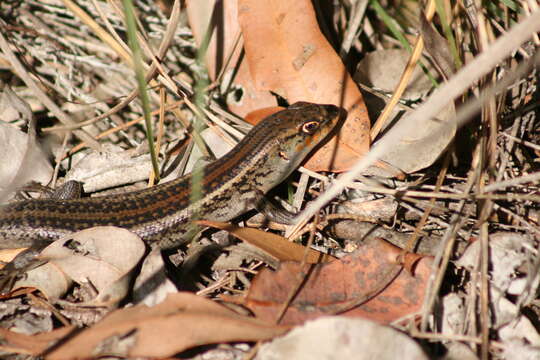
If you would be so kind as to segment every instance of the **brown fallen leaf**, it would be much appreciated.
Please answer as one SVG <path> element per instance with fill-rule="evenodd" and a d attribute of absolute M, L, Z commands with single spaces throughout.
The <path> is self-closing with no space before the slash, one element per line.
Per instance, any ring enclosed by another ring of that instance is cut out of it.
<path fill-rule="evenodd" d="M 375 240 L 361 246 L 352 254 L 327 264 L 306 265 L 303 269 L 298 262 L 284 262 L 276 272 L 266 269 L 262 270 L 254 279 L 248 294 L 244 300 L 244 305 L 253 311 L 259 319 L 274 321 L 283 303 L 288 297 L 291 290 L 297 281 L 299 273 L 309 275 L 305 282 L 285 313 L 281 323 L 291 325 L 322 316 L 338 313 L 348 316 L 367 318 L 380 323 L 387 324 L 401 317 L 418 311 L 421 307 L 431 266 L 431 258 L 426 258 L 406 260 L 407 265 L 416 262 L 414 276 L 406 271 L 398 271 L 402 268 L 396 261 L 402 250 L 382 240 Z M 358 300 L 371 298 L 350 310 L 342 311 Z M 388 283 L 388 286 L 381 291 L 376 290 Z"/>
<path fill-rule="evenodd" d="M 348 112 L 348 117 L 338 135 L 338 140 L 333 140 L 317 151 L 315 156 L 306 163 L 306 167 L 318 171 L 346 171 L 365 153 L 369 150 L 369 118 L 360 92 L 336 53 L 320 31 L 311 1 L 307 0 L 290 1 L 282 0 L 271 1 L 238 0 L 238 17 L 244 40 L 244 46 L 251 75 L 255 82 L 256 88 L 269 90 L 282 96 L 292 103 L 299 101 L 306 101 L 318 103 L 331 103 L 344 107 Z"/>
<path fill-rule="evenodd" d="M 283 107 L 278 106 L 274 106 L 272 107 L 268 107 L 262 108 L 252 111 L 245 116 L 244 119 L 247 122 L 253 125 L 255 125 L 266 117 L 284 109 Z"/>
<path fill-rule="evenodd" d="M 222 71 L 225 75 L 222 82 L 227 86 L 229 81 L 233 81 L 226 96 L 227 104 L 231 111 L 242 117 L 254 110 L 276 105 L 276 99 L 270 92 L 256 88 L 250 74 L 247 62 L 242 60 L 241 56 L 242 44 L 238 19 L 237 0 L 231 0 L 217 2 L 213 0 L 188 0 L 186 6 L 188 20 L 196 42 L 199 47 L 208 29 L 212 29 L 213 33 L 208 48 L 205 59 L 210 79 L 216 81 L 218 76 Z"/>
<path fill-rule="evenodd" d="M 141 239 L 133 233 L 125 229 L 109 226 L 101 226 L 83 230 L 63 237 L 53 242 L 43 250 L 39 256 L 48 262 L 42 266 L 37 267 L 28 271 L 25 277 L 15 283 L 14 289 L 22 287 L 37 287 L 47 298 L 58 298 L 66 292 L 74 281 L 78 283 L 91 283 L 97 291 L 97 296 L 83 305 L 88 306 L 113 306 L 123 299 L 129 290 L 130 279 L 134 269 L 144 255 L 145 246 Z"/>
<path fill-rule="evenodd" d="M 0 337 L 2 338 L 2 342 L 0 345 L 0 351 L 6 351 L 12 353 L 23 354 L 37 356 L 43 353 L 47 348 L 51 347 L 54 343 L 63 338 L 76 328 L 73 326 L 67 326 L 49 332 L 37 334 L 29 335 L 17 333 L 9 330 L 0 328 Z"/>
<path fill-rule="evenodd" d="M 212 227 L 227 231 L 238 238 L 263 250 L 280 261 L 302 261 L 306 247 L 289 241 L 285 238 L 276 234 L 249 227 L 240 227 L 226 223 L 202 220 L 197 222 L 202 225 Z M 310 249 L 306 261 L 308 263 L 323 263 L 336 260 L 336 258 L 330 255 L 324 254 L 318 251 Z"/>
<path fill-rule="evenodd" d="M 269 324 L 261 320 L 240 315 L 213 301 L 187 292 L 180 292 L 168 296 L 164 302 L 152 307 L 141 305 L 112 312 L 94 326 L 81 332 L 48 354 L 47 359 L 59 359 L 92 358 L 104 356 L 147 357 L 168 357 L 192 347 L 216 343 L 238 341 L 253 341 L 266 340 L 282 334 L 287 331 L 288 327 Z"/>

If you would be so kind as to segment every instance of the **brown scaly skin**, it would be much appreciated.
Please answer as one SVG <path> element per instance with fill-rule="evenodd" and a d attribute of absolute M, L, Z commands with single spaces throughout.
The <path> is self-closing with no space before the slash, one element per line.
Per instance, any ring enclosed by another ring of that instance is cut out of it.
<path fill-rule="evenodd" d="M 195 211 L 199 219 L 218 221 L 228 221 L 255 207 L 264 194 L 288 177 L 300 164 L 312 149 L 326 137 L 337 124 L 343 111 L 334 105 L 323 105 L 299 102 L 282 111 L 269 116 L 252 129 L 227 155 L 203 167 L 202 195 L 195 203 L 190 202 L 191 186 L 191 174 L 151 188 L 119 195 L 66 200 L 40 199 L 17 202 L 0 208 L 0 248 L 10 248 L 32 246 L 52 241 L 66 234 L 94 226 L 111 225 L 126 228 L 137 234 L 147 243 L 157 243 L 161 249 L 176 247 L 189 240 L 188 233 L 193 226 L 191 220 Z"/>

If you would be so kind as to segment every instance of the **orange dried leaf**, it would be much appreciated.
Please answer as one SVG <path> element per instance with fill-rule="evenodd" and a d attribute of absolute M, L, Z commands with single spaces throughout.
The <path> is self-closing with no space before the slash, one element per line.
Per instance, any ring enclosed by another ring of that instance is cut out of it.
<path fill-rule="evenodd" d="M 231 74 L 235 75 L 232 80 L 234 85 L 234 92 L 228 93 L 227 102 L 230 110 L 240 116 L 244 116 L 253 110 L 276 105 L 276 99 L 269 91 L 256 89 L 246 61 L 239 62 L 242 47 L 241 41 L 235 46 L 240 37 L 240 30 L 237 17 L 238 13 L 236 0 L 217 2 L 213 0 L 188 0 L 186 6 L 188 20 L 197 44 L 200 45 L 208 29 L 213 29 L 214 33 L 209 44 L 205 58 L 210 78 L 214 81 L 220 73 L 225 72 L 225 79 Z"/>
<path fill-rule="evenodd" d="M 37 356 L 41 354 L 48 348 L 74 330 L 74 326 L 67 326 L 49 332 L 30 335 L 21 334 L 0 328 L 0 336 L 2 339 L 2 343 L 0 346 L 0 350 L 15 353 Z"/>
<path fill-rule="evenodd" d="M 300 264 L 296 262 L 283 263 L 275 273 L 267 268 L 258 273 L 243 304 L 254 312 L 258 318 L 270 321 L 274 321 L 283 303 L 298 282 L 298 273 L 308 276 L 303 285 L 285 313 L 282 324 L 297 324 L 309 319 L 332 314 L 343 306 L 363 297 L 387 280 L 385 276 L 397 268 L 396 259 L 402 250 L 380 239 L 364 244 L 355 252 L 331 263 L 311 265 L 300 269 Z M 389 323 L 401 317 L 418 311 L 421 307 L 431 266 L 431 258 L 423 258 L 418 261 L 414 277 L 406 271 L 402 271 L 382 290 L 369 300 L 350 310 L 341 313 L 344 315 L 367 318 L 383 324 Z"/>
<path fill-rule="evenodd" d="M 199 224 L 220 229 L 227 231 L 238 238 L 261 249 L 281 261 L 302 261 L 306 247 L 289 241 L 285 238 L 279 235 L 253 228 L 235 226 L 228 223 L 209 221 L 198 221 Z M 322 263 L 336 260 L 336 258 L 330 255 L 324 254 L 318 251 L 310 249 L 306 260 L 309 263 Z"/>
<path fill-rule="evenodd" d="M 259 109 L 252 111 L 244 117 L 244 120 L 249 123 L 253 125 L 255 125 L 262 120 L 267 117 L 275 113 L 284 109 L 283 107 L 276 106 L 274 107 L 268 107 Z"/>
<path fill-rule="evenodd" d="M 282 96 L 292 103 L 299 101 L 306 101 L 318 103 L 331 103 L 344 107 L 348 112 L 348 116 L 337 138 L 326 144 L 304 165 L 313 170 L 346 171 L 365 153 L 369 150 L 369 132 L 370 126 L 367 111 L 360 92 L 336 53 L 320 32 L 312 4 L 309 0 L 288 1 L 284 0 L 269 1 L 238 0 L 238 18 L 243 35 L 246 54 L 251 74 L 257 88 L 269 90 Z"/>
<path fill-rule="evenodd" d="M 418 263 L 424 256 L 419 254 L 411 253 L 406 253 L 403 260 L 403 268 L 411 274 L 414 274 L 415 268 Z"/>
<path fill-rule="evenodd" d="M 0 262 L 5 263 L 7 263 L 11 261 L 20 253 L 26 249 L 27 248 L 19 248 L 15 249 L 4 249 L 0 250 Z M 4 267 L 5 265 L 0 263 L 0 269 Z"/>
<path fill-rule="evenodd" d="M 232 62 L 234 66 L 242 48 L 235 49 L 236 38 L 240 31 L 237 18 L 237 1 L 231 1 L 222 2 L 217 6 L 215 0 L 188 0 L 186 3 L 186 11 L 189 24 L 196 42 L 200 46 L 206 35 L 207 31 L 212 31 L 212 37 L 208 46 L 205 57 L 208 73 L 211 79 L 215 80 L 218 74 L 222 71 L 225 64 L 226 57 L 232 55 L 234 58 Z"/>
<path fill-rule="evenodd" d="M 240 315 L 208 299 L 186 292 L 170 294 L 165 301 L 153 307 L 141 305 L 112 312 L 101 321 L 92 327 L 83 331 L 50 353 L 47 359 L 63 359 L 86 358 L 104 356 L 148 357 L 168 357 L 192 347 L 208 344 L 235 341 L 256 341 L 269 339 L 284 333 L 289 327 L 272 325 L 260 320 Z"/>

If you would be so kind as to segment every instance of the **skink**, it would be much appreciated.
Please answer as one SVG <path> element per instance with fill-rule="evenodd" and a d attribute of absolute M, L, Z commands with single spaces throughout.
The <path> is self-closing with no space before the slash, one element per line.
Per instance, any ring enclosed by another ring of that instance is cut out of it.
<path fill-rule="evenodd" d="M 336 106 L 299 102 L 266 118 L 252 129 L 228 154 L 202 168 L 202 182 L 200 198 L 194 202 L 190 201 L 192 175 L 188 174 L 175 180 L 147 189 L 118 195 L 67 200 L 39 199 L 16 202 L 0 208 L 0 248 L 9 248 L 33 246 L 39 243 L 48 243 L 66 234 L 94 226 L 112 225 L 129 229 L 138 235 L 147 243 L 156 243 L 162 249 L 177 247 L 189 239 L 190 230 L 193 226 L 191 219 L 194 214 L 201 219 L 220 221 L 228 221 L 255 207 L 264 195 L 290 175 L 300 164 L 310 151 L 326 137 L 339 121 L 343 110 Z"/>

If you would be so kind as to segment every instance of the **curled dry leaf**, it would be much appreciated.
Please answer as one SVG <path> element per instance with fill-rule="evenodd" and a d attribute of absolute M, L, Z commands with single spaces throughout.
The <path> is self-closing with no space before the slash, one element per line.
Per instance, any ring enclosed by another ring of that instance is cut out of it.
<path fill-rule="evenodd" d="M 303 268 L 296 262 L 284 262 L 276 272 L 266 269 L 262 270 L 256 277 L 244 302 L 259 318 L 274 322 L 283 304 L 299 280 L 298 273 L 308 276 L 303 285 L 285 313 L 282 324 L 297 324 L 310 319 L 339 312 L 345 315 L 370 319 L 380 323 L 389 323 L 401 317 L 418 311 L 421 307 L 431 266 L 431 258 L 423 258 L 417 261 L 413 277 L 408 271 L 402 271 L 388 283 L 388 276 L 398 267 L 396 260 L 401 253 L 400 249 L 380 240 L 363 244 L 352 254 L 327 264 L 308 265 Z M 374 294 L 359 306 L 343 312 L 343 305 L 354 303 L 356 299 L 365 298 L 367 294 L 385 284 L 389 284 L 384 290 Z"/>
<path fill-rule="evenodd" d="M 287 331 L 289 327 L 272 325 L 260 320 L 240 315 L 208 299 L 185 292 L 169 295 L 165 301 L 153 307 L 141 305 L 112 312 L 93 327 L 83 331 L 50 353 L 47 359 L 68 359 L 107 356 L 150 357 L 168 357 L 192 347 L 208 344 L 236 341 L 253 341 L 266 340 L 282 334 Z"/>
<path fill-rule="evenodd" d="M 0 160 L 0 179 L 0 201 L 5 200 L 5 196 L 4 191 L 10 192 L 31 181 L 36 181 L 42 183 L 46 183 L 50 180 L 53 170 L 51 165 L 35 137 L 35 136 L 24 133 L 14 126 L 9 124 L 0 123 Z"/>
<path fill-rule="evenodd" d="M 348 110 L 348 116 L 337 138 L 331 141 L 317 151 L 315 156 L 306 163 L 306 167 L 315 170 L 345 171 L 353 165 L 359 157 L 369 150 L 369 119 L 361 94 L 336 53 L 320 31 L 312 3 L 308 0 L 290 1 L 282 0 L 274 1 L 238 0 L 238 17 L 244 40 L 244 46 L 251 75 L 258 89 L 265 89 L 281 95 L 291 103 L 298 101 L 306 101 L 318 103 L 333 103 Z"/>
<path fill-rule="evenodd" d="M 418 263 L 423 257 L 422 255 L 414 253 L 406 252 L 402 258 L 402 262 L 404 269 L 410 273 L 410 274 L 414 274 L 415 270 L 415 268 Z"/>
<path fill-rule="evenodd" d="M 74 180 L 83 183 L 85 192 L 92 192 L 118 186 L 143 180 L 147 178 L 152 169 L 150 162 L 150 157 L 148 154 L 137 156 L 133 156 L 133 152 L 123 150 L 120 146 L 112 145 L 104 145 L 102 151 L 96 152 L 91 152 L 78 161 L 66 175 L 65 181 Z"/>
<path fill-rule="evenodd" d="M 37 289 L 45 296 L 50 299 L 56 299 L 66 294 L 69 289 L 73 284 L 73 281 L 58 267 L 52 263 L 46 263 L 41 266 L 27 271 L 25 276 L 16 282 L 14 286 L 14 292 L 10 293 L 11 297 L 19 290 L 23 288 L 33 288 Z"/>
<path fill-rule="evenodd" d="M 218 4 L 212 1 L 187 1 L 188 18 L 196 40 L 200 45 L 208 29 L 214 29 L 205 58 L 210 76 L 215 81 L 220 72 L 225 73 L 221 84 L 228 89 L 227 102 L 231 110 L 242 117 L 252 111 L 276 105 L 276 101 L 270 90 L 285 97 L 289 102 L 304 101 L 331 103 L 345 107 L 350 113 L 337 142 L 333 140 L 317 152 L 304 166 L 315 171 L 325 170 L 345 171 L 363 154 L 369 149 L 369 119 L 360 93 L 337 55 L 320 32 L 311 3 L 305 1 L 293 2 L 280 1 L 277 7 L 267 2 L 254 2 L 257 8 L 251 7 L 249 15 L 242 6 L 248 3 L 232 0 Z M 235 47 L 241 31 L 245 42 L 246 61 L 240 61 L 240 45 Z M 265 77 L 274 79 L 270 87 L 265 84 Z M 281 16 L 286 13 L 290 18 L 281 23 Z M 267 18 L 275 21 L 260 21 Z M 238 23 L 240 17 L 241 30 Z"/>
<path fill-rule="evenodd" d="M 533 288 L 540 282 L 536 272 L 527 270 L 535 268 L 532 263 L 533 253 L 530 249 L 534 249 L 534 237 L 529 234 L 522 234 L 515 232 L 500 232 L 489 235 L 490 275 L 490 284 L 502 293 L 508 293 L 512 295 L 522 295 L 527 288 L 526 283 L 536 284 Z M 476 241 L 470 244 L 461 257 L 456 261 L 456 265 L 474 271 L 478 265 L 480 257 L 481 245 L 480 241 Z"/>
<path fill-rule="evenodd" d="M 113 305 L 124 298 L 129 290 L 131 272 L 137 266 L 145 251 L 145 246 L 140 238 L 128 230 L 109 226 L 91 228 L 75 233 L 69 234 L 54 242 L 41 252 L 40 257 L 49 262 L 45 265 L 31 270 L 26 278 L 17 282 L 14 287 L 34 287 L 40 289 L 47 297 L 59 297 L 68 289 L 71 280 L 82 284 L 90 282 L 98 293 L 97 297 L 85 305 L 106 306 Z"/>

